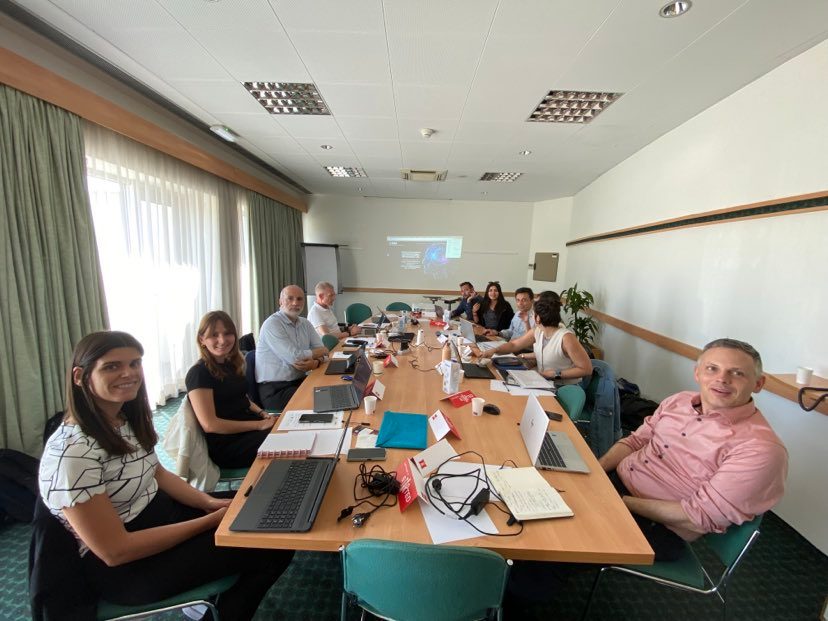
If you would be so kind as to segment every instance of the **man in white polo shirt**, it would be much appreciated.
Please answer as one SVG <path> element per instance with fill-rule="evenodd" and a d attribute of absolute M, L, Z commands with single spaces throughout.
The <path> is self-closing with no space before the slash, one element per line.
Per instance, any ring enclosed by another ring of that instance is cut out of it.
<path fill-rule="evenodd" d="M 359 330 L 358 326 L 352 326 L 344 331 L 340 330 L 337 319 L 332 309 L 333 304 L 336 298 L 336 294 L 333 286 L 330 282 L 318 282 L 315 288 L 315 301 L 309 310 L 308 315 L 308 320 L 316 330 L 320 336 L 330 334 L 340 339 L 357 334 Z"/>

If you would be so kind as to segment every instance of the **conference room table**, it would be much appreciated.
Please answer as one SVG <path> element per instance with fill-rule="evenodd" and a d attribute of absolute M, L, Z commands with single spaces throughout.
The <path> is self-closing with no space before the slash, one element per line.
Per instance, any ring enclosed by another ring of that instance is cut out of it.
<path fill-rule="evenodd" d="M 550 421 L 549 429 L 567 433 L 590 468 L 590 474 L 540 471 L 573 511 L 574 517 L 523 521 L 524 531 L 513 537 L 480 536 L 450 543 L 457 545 L 487 548 L 509 559 L 615 564 L 652 564 L 653 552 L 583 438 L 552 394 L 538 398 L 544 409 L 564 414 L 560 422 Z M 412 347 L 408 352 L 396 355 L 399 367 L 387 367 L 379 377 L 386 390 L 373 415 L 365 415 L 364 408 L 353 411 L 350 426 L 367 425 L 378 431 L 385 411 L 431 415 L 439 409 L 450 417 L 462 439 L 446 436 L 458 454 L 471 449 L 482 455 L 487 464 L 500 465 L 509 460 L 519 467 L 531 465 L 518 428 L 528 398 L 490 389 L 490 380 L 465 379 L 460 387 L 500 407 L 501 415 L 473 416 L 470 404 L 453 408 L 442 389 L 442 378 L 434 369 L 442 357 L 435 329 L 423 318 L 417 327 L 425 330 L 425 345 Z M 334 552 L 355 539 L 372 538 L 429 544 L 433 543 L 417 501 L 401 512 L 399 506 L 384 507 L 374 512 L 361 528 L 354 527 L 351 519 L 336 520 L 343 509 L 354 504 L 354 485 L 360 463 L 347 461 L 341 456 L 312 529 L 303 533 L 230 532 L 230 526 L 245 502 L 244 490 L 255 484 L 270 460 L 258 458 L 252 465 L 214 536 L 218 546 L 224 546 Z M 284 410 L 312 410 L 314 387 L 344 383 L 339 375 L 325 375 L 326 364 L 310 373 Z M 377 463 L 390 471 L 419 451 L 389 448 L 385 462 L 366 462 L 369 467 Z M 506 526 L 507 514 L 489 507 L 488 513 L 501 534 L 516 532 L 517 526 Z M 461 459 L 479 464 L 480 459 L 470 456 Z M 429 429 L 428 444 L 436 442 Z"/>

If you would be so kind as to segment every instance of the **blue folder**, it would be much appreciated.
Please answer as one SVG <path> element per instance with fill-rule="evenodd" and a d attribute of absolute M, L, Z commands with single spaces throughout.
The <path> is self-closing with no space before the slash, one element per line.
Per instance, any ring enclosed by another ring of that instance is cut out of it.
<path fill-rule="evenodd" d="M 385 411 L 375 446 L 390 448 L 425 449 L 427 445 L 427 416 L 422 414 L 411 414 Z"/>

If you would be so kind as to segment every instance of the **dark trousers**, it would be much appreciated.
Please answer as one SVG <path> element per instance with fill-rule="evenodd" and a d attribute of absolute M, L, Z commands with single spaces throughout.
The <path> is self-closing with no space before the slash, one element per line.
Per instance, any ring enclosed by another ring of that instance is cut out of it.
<path fill-rule="evenodd" d="M 234 586 L 219 597 L 217 608 L 222 619 L 235 620 L 248 620 L 252 618 L 261 600 L 290 563 L 293 551 L 272 551 L 217 547 L 214 542 L 215 530 L 209 530 L 158 554 L 110 568 L 90 551 L 83 558 L 84 571 L 103 599 L 117 604 L 136 605 L 155 602 L 228 575 L 239 574 L 239 579 Z M 131 532 L 187 520 L 204 514 L 200 511 L 180 504 L 159 489 L 154 500 L 133 520 L 124 525 Z"/>
<path fill-rule="evenodd" d="M 264 409 L 282 411 L 295 392 L 304 380 L 304 377 L 299 379 L 288 381 L 282 381 L 266 382 L 258 384 L 259 389 L 259 393 Z"/>
<path fill-rule="evenodd" d="M 245 468 L 250 467 L 257 456 L 257 451 L 266 437 L 270 434 L 270 430 L 252 431 L 229 434 L 223 434 L 209 433 L 205 434 L 210 459 L 221 468 Z"/>

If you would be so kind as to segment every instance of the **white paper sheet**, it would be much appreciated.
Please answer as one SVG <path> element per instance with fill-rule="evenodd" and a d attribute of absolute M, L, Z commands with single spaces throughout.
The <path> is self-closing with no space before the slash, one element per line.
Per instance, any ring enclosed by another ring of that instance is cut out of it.
<path fill-rule="evenodd" d="M 329 429 L 316 432 L 316 438 L 310 455 L 315 457 L 326 456 L 331 456 L 335 454 L 343 433 L 341 429 Z M 345 431 L 345 435 L 341 452 L 341 455 L 347 455 L 351 446 L 352 434 L 352 428 L 348 427 Z"/>
<path fill-rule="evenodd" d="M 350 357 L 352 352 L 348 352 L 339 351 L 335 352 L 334 352 L 330 355 L 331 359 L 346 359 Z"/>
<path fill-rule="evenodd" d="M 378 431 L 371 429 L 363 429 L 357 434 L 357 438 L 355 448 L 372 448 L 376 447 L 376 441 L 378 437 Z"/>
<path fill-rule="evenodd" d="M 344 411 L 333 412 L 333 419 L 331 423 L 299 423 L 300 416 L 304 414 L 314 414 L 313 410 L 290 410 L 282 413 L 277 431 L 288 431 L 301 430 L 305 431 L 312 430 L 328 430 L 341 429 L 344 418 Z"/>
<path fill-rule="evenodd" d="M 531 389 L 526 389 L 511 385 L 506 385 L 503 381 L 497 380 L 490 380 L 490 390 L 509 394 L 513 396 L 525 396 L 534 395 L 540 397 L 544 397 L 554 396 L 555 392 L 549 390 Z"/>
<path fill-rule="evenodd" d="M 438 544 L 478 537 L 483 535 L 465 521 L 457 519 L 453 516 L 449 517 L 441 514 L 437 510 L 422 499 L 418 499 L 421 511 L 430 535 L 434 544 Z M 485 509 L 479 515 L 469 517 L 469 521 L 482 531 L 490 533 L 499 532 Z"/>

